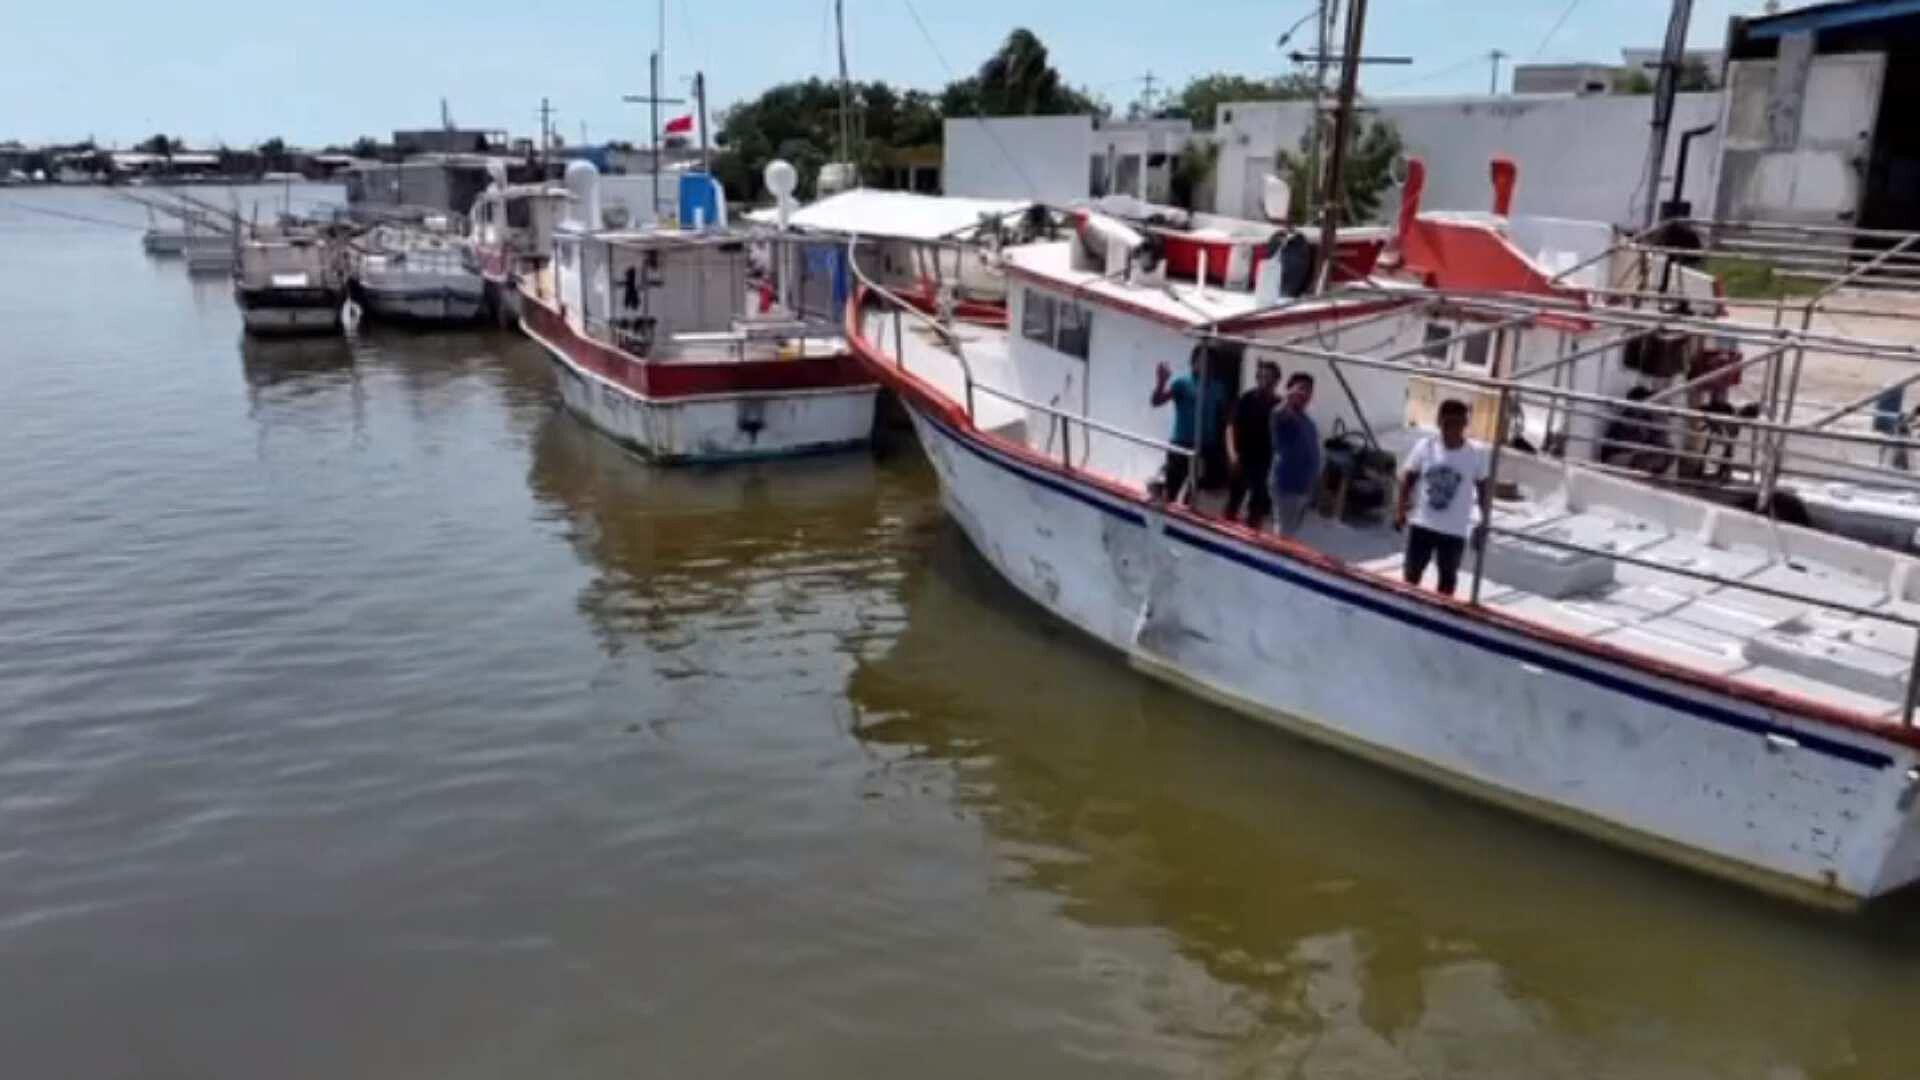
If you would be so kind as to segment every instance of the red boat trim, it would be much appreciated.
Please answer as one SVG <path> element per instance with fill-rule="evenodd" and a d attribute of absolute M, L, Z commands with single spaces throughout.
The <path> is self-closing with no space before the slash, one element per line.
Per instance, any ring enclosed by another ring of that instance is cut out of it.
<path fill-rule="evenodd" d="M 974 427 L 963 406 L 945 397 L 934 387 L 888 360 L 883 350 L 866 340 L 859 323 L 867 293 L 862 287 L 849 302 L 846 335 L 853 352 L 882 383 L 957 432 L 1027 467 L 1095 489 L 1129 506 L 1161 513 L 1192 531 L 1219 536 L 1348 581 L 1358 586 L 1597 659 L 1723 696 L 1791 714 L 1796 719 L 1838 728 L 1920 750 L 1920 731 L 1803 696 L 1744 684 L 1735 680 L 1689 669 L 1571 634 L 1463 600 L 1445 597 L 1350 565 L 1298 543 L 1210 517 L 1178 505 L 1154 506 L 1141 492 L 1100 474 L 1066 469 L 1050 457 L 998 435 Z"/>
<path fill-rule="evenodd" d="M 569 363 L 642 399 L 667 400 L 872 387 L 875 382 L 850 354 L 770 360 L 692 360 L 648 361 L 575 332 L 559 311 L 529 291 L 522 290 L 522 317 L 530 331 L 558 349 Z"/>

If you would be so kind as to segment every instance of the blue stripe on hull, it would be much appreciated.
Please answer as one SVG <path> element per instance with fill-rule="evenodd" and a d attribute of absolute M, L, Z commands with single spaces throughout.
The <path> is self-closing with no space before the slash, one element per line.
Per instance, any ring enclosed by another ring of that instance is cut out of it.
<path fill-rule="evenodd" d="M 1877 771 L 1894 765 L 1894 758 L 1887 753 L 1816 733 L 1799 730 L 1594 667 L 1561 654 L 1500 639 L 1491 633 L 1403 606 L 1202 535 L 1170 522 L 1164 534 L 1190 547 L 1229 560 L 1269 576 L 1432 633 L 1524 663 L 1547 669 L 1610 691 L 1718 725 L 1761 736 L 1776 735 L 1791 739 L 1807 750 Z M 973 455 L 1030 482 L 1135 525 L 1146 526 L 1146 516 L 1137 509 L 1112 502 L 1065 481 L 1003 457 L 922 412 L 921 419 Z"/>

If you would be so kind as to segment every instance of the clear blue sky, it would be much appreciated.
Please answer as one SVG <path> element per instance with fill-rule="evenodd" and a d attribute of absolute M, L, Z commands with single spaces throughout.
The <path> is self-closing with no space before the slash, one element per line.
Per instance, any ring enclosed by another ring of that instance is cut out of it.
<path fill-rule="evenodd" d="M 568 0 L 544 5 L 517 0 L 355 0 L 279 5 L 223 0 L 127 4 L 80 0 L 0 0 L 0 137 L 37 141 L 93 137 L 125 145 L 161 129 L 200 144 L 250 145 L 275 134 L 308 146 L 436 123 L 443 94 L 461 125 L 533 131 L 540 97 L 552 98 L 564 136 L 577 141 L 583 120 L 592 140 L 644 138 L 645 110 L 618 102 L 621 93 L 643 91 L 657 30 L 653 5 L 643 0 Z M 1314 0 L 912 0 L 934 42 L 916 26 L 906 0 L 846 0 L 850 65 L 855 77 L 934 89 L 978 66 L 1012 27 L 1024 24 L 1040 35 L 1066 79 L 1122 104 L 1137 96 L 1144 72 L 1175 84 L 1207 70 L 1271 74 L 1288 66 L 1273 42 Z M 1567 0 L 1371 0 L 1367 52 L 1414 55 L 1415 66 L 1369 69 L 1362 85 L 1371 92 L 1432 94 L 1485 91 L 1488 49 L 1500 48 L 1518 58 L 1617 60 L 1621 46 L 1658 46 L 1670 0 L 1581 0 L 1543 48 L 1542 40 L 1569 5 Z M 676 97 L 695 67 L 706 69 L 714 109 L 780 81 L 833 74 L 831 0 L 675 0 L 666 10 L 669 89 Z M 1729 13 L 1753 13 L 1762 0 L 1697 0 L 1692 43 L 1719 46 Z"/>

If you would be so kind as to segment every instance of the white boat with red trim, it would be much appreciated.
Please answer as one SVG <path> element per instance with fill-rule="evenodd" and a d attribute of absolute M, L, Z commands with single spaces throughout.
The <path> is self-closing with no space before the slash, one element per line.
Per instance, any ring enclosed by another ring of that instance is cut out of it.
<path fill-rule="evenodd" d="M 1278 300 L 1279 254 L 1232 255 L 1232 280 L 1183 280 L 1113 223 L 1083 222 L 1083 239 L 1009 250 L 1011 329 L 936 323 L 867 280 L 847 315 L 848 340 L 871 374 L 900 396 L 938 477 L 945 507 L 987 561 L 1034 602 L 1117 651 L 1140 670 L 1262 720 L 1495 803 L 1679 863 L 1825 906 L 1850 907 L 1920 878 L 1920 733 L 1912 725 L 1920 623 L 1920 560 L 1725 507 L 1575 461 L 1493 450 L 1495 498 L 1479 507 L 1490 537 L 1478 546 L 1471 593 L 1455 599 L 1401 580 L 1400 537 L 1375 514 L 1351 513 L 1331 481 L 1300 534 L 1285 539 L 1154 492 L 1165 459 L 1194 453 L 1161 440 L 1168 419 L 1149 404 L 1156 365 L 1197 355 L 1202 385 L 1215 378 L 1237 394 L 1261 359 L 1318 377 L 1312 412 L 1321 430 L 1365 431 L 1372 452 L 1404 455 L 1442 398 L 1460 397 L 1503 436 L 1522 389 L 1564 408 L 1609 400 L 1586 385 L 1521 378 L 1528 358 L 1566 356 L 1563 335 L 1638 320 L 1651 329 L 1667 312 L 1577 312 L 1549 290 L 1523 319 L 1493 295 L 1540 265 L 1515 242 L 1512 223 L 1416 212 L 1398 239 L 1417 272 L 1317 296 Z M 1486 285 L 1456 294 L 1434 288 L 1434 271 Z"/>
<path fill-rule="evenodd" d="M 551 264 L 522 280 L 520 326 L 552 356 L 566 405 L 613 438 L 653 460 L 668 463 L 723 462 L 831 451 L 864 444 L 871 436 L 878 386 L 848 351 L 836 317 L 848 290 L 838 244 L 772 233 L 593 230 L 587 223 L 598 221 L 596 175 L 589 164 L 575 162 L 567 177 L 579 215 L 556 230 Z"/>

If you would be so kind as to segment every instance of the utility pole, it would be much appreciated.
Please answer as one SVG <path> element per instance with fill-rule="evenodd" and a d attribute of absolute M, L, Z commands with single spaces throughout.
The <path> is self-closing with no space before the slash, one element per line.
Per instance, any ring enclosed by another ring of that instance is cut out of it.
<path fill-rule="evenodd" d="M 548 161 L 548 156 L 551 145 L 551 123 L 553 111 L 547 98 L 543 97 L 541 101 L 540 113 L 541 125 L 540 154 L 540 162 L 542 167 L 543 179 Z"/>
<path fill-rule="evenodd" d="M 1343 177 L 1351 131 L 1364 34 L 1367 0 L 1352 0 L 1349 10 L 1338 105 L 1335 117 L 1321 212 L 1320 263 L 1317 275 L 1321 291 L 1326 288 L 1336 256 L 1338 222 L 1345 211 Z"/>
<path fill-rule="evenodd" d="M 1140 118 L 1144 119 L 1152 116 L 1154 85 L 1157 79 L 1149 69 L 1143 76 L 1143 90 L 1138 110 Z"/>
<path fill-rule="evenodd" d="M 1491 65 L 1489 96 L 1496 96 L 1499 92 L 1499 69 L 1501 61 L 1510 55 L 1497 48 L 1490 51 L 1488 55 Z"/>
<path fill-rule="evenodd" d="M 1325 84 L 1328 70 L 1330 40 L 1338 8 L 1338 0 L 1322 0 L 1316 15 L 1317 40 L 1313 97 L 1310 118 L 1311 125 L 1306 190 L 1303 194 L 1302 204 L 1309 220 L 1320 192 L 1322 173 Z"/>
<path fill-rule="evenodd" d="M 1642 186 L 1644 205 L 1640 220 L 1644 229 L 1655 225 L 1660 201 L 1660 186 L 1679 73 L 1685 57 L 1686 41 L 1691 15 L 1692 0 L 1674 0 L 1655 84 L 1649 151 Z"/>

